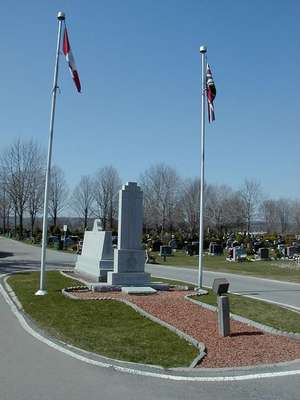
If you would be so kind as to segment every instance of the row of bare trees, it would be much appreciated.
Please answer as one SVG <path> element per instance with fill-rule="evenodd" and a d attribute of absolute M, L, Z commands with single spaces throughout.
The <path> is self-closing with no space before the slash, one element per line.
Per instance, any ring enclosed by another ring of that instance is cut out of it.
<path fill-rule="evenodd" d="M 70 206 L 77 216 L 80 217 L 83 222 L 83 228 L 86 229 L 89 217 L 94 217 L 101 220 L 103 229 L 114 229 L 117 216 L 117 212 L 118 192 L 121 186 L 121 180 L 117 171 L 113 166 L 106 166 L 99 169 L 94 176 L 82 176 L 78 185 L 74 189 L 70 201 Z"/>
<path fill-rule="evenodd" d="M 24 217 L 29 218 L 31 235 L 33 235 L 37 217 L 43 211 L 45 179 L 45 157 L 43 151 L 33 140 L 25 141 L 17 139 L 14 143 L 6 148 L 0 155 L 0 217 L 3 232 L 10 231 L 12 218 L 14 222 L 14 232 L 18 226 L 18 234 L 22 239 L 24 231 Z M 82 176 L 80 182 L 70 194 L 63 170 L 57 166 L 52 166 L 51 171 L 49 193 L 49 212 L 54 226 L 58 225 L 58 218 L 64 212 L 68 213 L 73 212 L 82 219 L 84 230 L 87 226 L 89 217 L 101 218 L 103 229 L 112 229 L 115 225 L 116 216 L 117 194 L 122 182 L 114 166 L 107 166 L 99 169 L 94 176 Z"/>
<path fill-rule="evenodd" d="M 214 232 L 220 236 L 227 232 L 239 231 L 250 232 L 258 227 L 270 233 L 276 233 L 285 234 L 291 232 L 300 232 L 300 202 L 282 198 L 278 200 L 268 199 L 264 194 L 259 183 L 254 180 L 246 179 L 237 191 L 226 185 L 217 185 L 205 184 L 204 189 L 204 211 L 205 227 Z M 144 193 L 145 223 L 147 229 L 159 233 L 163 239 L 164 232 L 173 233 L 180 231 L 192 237 L 197 236 L 199 229 L 200 182 L 198 178 L 182 180 L 174 169 L 164 164 L 158 164 L 148 169 L 141 175 L 140 180 Z"/>
<path fill-rule="evenodd" d="M 264 230 L 277 233 L 300 232 L 300 202 L 287 199 L 269 199 L 264 195 L 258 182 L 246 179 L 237 191 L 226 185 L 205 184 L 205 227 L 220 235 L 225 232 L 238 230 L 248 232 L 253 230 L 254 222 L 259 221 L 264 224 Z M 24 217 L 29 218 L 32 236 L 37 218 L 41 214 L 43 206 L 45 169 L 44 153 L 33 140 L 25 141 L 18 139 L 0 154 L 0 214 L 2 231 L 9 231 L 13 220 L 14 227 L 19 229 L 19 235 L 23 237 L 24 225 Z M 163 239 L 165 234 L 171 234 L 179 231 L 192 237 L 197 235 L 199 228 L 199 179 L 182 179 L 174 168 L 161 163 L 152 166 L 140 175 L 139 181 L 144 193 L 144 222 L 146 231 L 158 233 Z M 54 226 L 58 224 L 58 217 L 65 213 L 76 215 L 82 222 L 82 228 L 86 229 L 90 217 L 99 218 L 102 222 L 103 229 L 116 229 L 118 192 L 121 186 L 121 180 L 117 171 L 113 166 L 103 166 L 92 176 L 82 176 L 75 188 L 70 193 L 63 170 L 54 165 L 51 170 L 49 197 L 49 211 Z"/>
<path fill-rule="evenodd" d="M 42 210 L 44 197 L 45 159 L 44 154 L 39 145 L 32 140 L 24 141 L 17 139 L 14 143 L 6 148 L 0 156 L 0 216 L 2 223 L 2 232 L 10 231 L 11 219 L 13 215 L 15 233 L 18 225 L 18 234 L 22 239 L 24 231 L 24 217 L 29 217 L 31 235 L 33 235 L 36 219 Z M 54 226 L 56 224 L 58 212 L 62 210 L 66 203 L 66 199 L 68 191 L 63 172 L 59 167 L 54 166 L 51 171 L 51 181 L 49 193 L 49 211 L 53 219 Z"/>

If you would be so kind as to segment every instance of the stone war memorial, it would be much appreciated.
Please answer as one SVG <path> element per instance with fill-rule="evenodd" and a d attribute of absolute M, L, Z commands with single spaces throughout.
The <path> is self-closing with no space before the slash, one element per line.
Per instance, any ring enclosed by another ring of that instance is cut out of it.
<path fill-rule="evenodd" d="M 113 290 L 118 287 L 127 292 L 152 293 L 156 291 L 150 287 L 151 275 L 145 272 L 145 252 L 142 248 L 143 206 L 143 194 L 141 189 L 136 182 L 127 182 L 119 192 L 118 238 L 118 244 L 113 254 L 112 241 L 112 235 L 110 231 L 102 231 L 100 220 L 96 219 L 92 231 L 86 231 L 84 235 L 82 254 L 78 256 L 75 269 L 75 273 L 100 283 L 92 286 L 98 291 Z"/>
<path fill-rule="evenodd" d="M 75 272 L 98 282 L 107 280 L 107 273 L 113 269 L 113 258 L 112 237 L 112 233 L 109 231 L 103 231 L 101 228 L 101 221 L 98 219 L 94 219 L 93 231 L 85 231 L 82 252 L 82 254 L 78 256 L 75 268 Z"/>
<path fill-rule="evenodd" d="M 132 285 L 148 285 L 150 282 L 150 274 L 145 273 L 145 252 L 142 248 L 143 206 L 143 193 L 139 186 L 134 182 L 129 182 L 123 186 L 119 193 L 119 205 L 118 228 L 118 247 L 114 251 L 114 271 L 108 273 L 108 284 L 113 285 L 131 286 Z"/>

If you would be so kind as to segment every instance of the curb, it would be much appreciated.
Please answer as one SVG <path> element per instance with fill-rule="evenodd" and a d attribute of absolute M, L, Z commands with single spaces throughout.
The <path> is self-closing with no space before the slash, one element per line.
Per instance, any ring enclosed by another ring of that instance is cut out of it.
<path fill-rule="evenodd" d="M 273 334 L 274 335 L 287 337 L 295 339 L 300 339 L 300 334 L 298 333 L 288 332 L 279 330 L 271 327 L 246 318 L 236 314 L 230 313 L 230 318 L 236 321 L 244 323 L 252 327 L 254 327 L 267 333 Z M 192 296 L 195 294 L 185 295 L 185 299 L 199 306 L 215 312 L 219 311 L 218 310 L 217 307 L 212 305 L 201 302 L 190 298 Z"/>

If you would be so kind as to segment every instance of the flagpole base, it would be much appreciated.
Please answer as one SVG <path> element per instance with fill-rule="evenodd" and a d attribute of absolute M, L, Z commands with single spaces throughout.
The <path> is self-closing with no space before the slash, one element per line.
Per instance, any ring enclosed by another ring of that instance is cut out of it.
<path fill-rule="evenodd" d="M 197 287 L 194 289 L 198 296 L 199 295 L 206 295 L 208 294 L 208 290 L 202 289 L 204 288 Z"/>
<path fill-rule="evenodd" d="M 42 289 L 39 290 L 36 292 L 35 293 L 36 296 L 43 296 L 48 294 L 49 293 L 45 290 L 40 290 Z"/>

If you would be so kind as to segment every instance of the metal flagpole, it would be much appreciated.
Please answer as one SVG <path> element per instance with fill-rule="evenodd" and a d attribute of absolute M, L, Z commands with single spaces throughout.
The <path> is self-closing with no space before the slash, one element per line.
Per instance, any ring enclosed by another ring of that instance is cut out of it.
<path fill-rule="evenodd" d="M 203 218 L 204 198 L 203 200 L 204 188 L 204 172 L 205 150 L 205 107 L 206 85 L 206 53 L 207 49 L 204 45 L 200 47 L 200 52 L 202 56 L 202 93 L 201 116 L 201 152 L 200 175 L 200 198 L 199 235 L 199 259 L 198 282 L 198 290 L 207 293 L 207 291 L 202 291 L 203 279 L 203 243 L 204 237 Z"/>
<path fill-rule="evenodd" d="M 59 12 L 57 16 L 58 22 L 58 32 L 57 41 L 56 56 L 54 76 L 52 96 L 51 109 L 50 119 L 49 138 L 48 144 L 47 165 L 45 182 L 44 203 L 43 220 L 42 243 L 41 261 L 40 280 L 40 286 L 39 290 L 34 295 L 46 295 L 47 293 L 45 286 L 45 275 L 46 255 L 47 241 L 48 219 L 48 199 L 50 178 L 51 164 L 52 148 L 53 134 L 55 111 L 56 101 L 58 73 L 59 64 L 60 46 L 61 37 L 62 23 L 65 19 L 65 15 L 63 12 Z"/>

